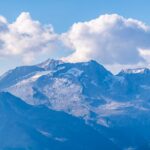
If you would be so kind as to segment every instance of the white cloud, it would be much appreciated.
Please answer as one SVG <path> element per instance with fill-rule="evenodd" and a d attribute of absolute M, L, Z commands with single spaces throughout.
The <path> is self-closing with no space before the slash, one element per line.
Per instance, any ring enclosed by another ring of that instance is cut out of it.
<path fill-rule="evenodd" d="M 150 26 L 148 26 L 141 22 L 137 20 L 131 19 L 127 19 L 123 17 L 116 14 L 108 15 L 107 14 L 99 17 L 93 20 L 87 22 L 83 22 L 75 23 L 68 32 L 63 34 L 62 36 L 67 46 L 74 50 L 72 54 L 66 58 L 64 58 L 70 61 L 82 61 L 90 59 L 94 59 L 100 62 L 105 65 L 134 65 L 144 63 L 147 61 L 144 56 L 141 52 L 142 49 L 150 49 Z"/>
<path fill-rule="evenodd" d="M 14 60 L 18 58 L 25 63 L 30 63 L 41 58 L 43 59 L 49 57 L 62 58 L 68 61 L 85 61 L 90 59 L 94 59 L 101 63 L 113 71 L 122 68 L 141 66 L 146 66 L 150 64 L 150 26 L 146 25 L 142 22 L 131 18 L 127 19 L 123 17 L 116 14 L 107 15 L 102 15 L 95 19 L 85 22 L 74 23 L 70 29 L 67 32 L 60 34 L 55 33 L 52 25 L 43 25 L 38 21 L 33 20 L 28 12 L 22 12 L 19 16 L 13 23 L 9 23 L 6 18 L 0 15 L 0 58 L 7 58 Z"/>
<path fill-rule="evenodd" d="M 61 44 L 59 39 L 59 35 L 55 33 L 51 25 L 46 25 L 48 26 L 41 25 L 39 21 L 34 21 L 31 17 L 29 13 L 25 12 L 24 12 L 20 14 L 20 15 L 16 20 L 16 21 L 10 24 L 7 21 L 4 17 L 0 17 L 0 56 L 3 57 L 11 56 L 12 57 L 18 57 L 16 56 L 22 57 L 22 60 L 26 63 L 32 62 L 36 57 L 40 57 L 50 55 L 48 56 L 56 55 L 54 54 L 59 52 L 57 52 L 61 48 Z"/>

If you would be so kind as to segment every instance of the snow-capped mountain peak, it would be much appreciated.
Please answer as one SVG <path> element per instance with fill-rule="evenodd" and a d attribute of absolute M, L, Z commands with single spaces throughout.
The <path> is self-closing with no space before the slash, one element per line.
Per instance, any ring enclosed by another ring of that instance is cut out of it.
<path fill-rule="evenodd" d="M 7 73 L 0 77 L 0 90 L 2 91 L 11 93 L 11 94 L 20 98 L 19 100 L 31 105 L 35 107 L 38 105 L 43 105 L 52 110 L 60 112 L 64 112 L 73 116 L 83 118 L 87 123 L 91 122 L 98 125 L 111 130 L 114 126 L 120 126 L 121 121 L 127 125 L 129 118 L 134 127 L 134 123 L 136 120 L 139 124 L 137 118 L 146 121 L 148 119 L 144 120 L 145 114 L 149 119 L 150 106 L 150 101 L 149 103 L 150 95 L 150 70 L 146 68 L 130 69 L 124 70 L 118 75 L 114 75 L 97 62 L 92 60 L 87 62 L 82 62 L 74 63 L 64 62 L 57 60 L 49 59 L 38 65 L 18 67 L 7 72 Z M 43 135 L 49 135 L 46 131 L 37 129 Z M 9 105 L 3 101 L 0 104 L 4 111 L 5 109 L 4 104 Z M 0 97 L 1 99 L 4 97 Z M 142 116 L 141 118 L 138 116 Z"/>
<path fill-rule="evenodd" d="M 42 68 L 46 70 L 53 70 L 54 69 L 59 65 L 65 62 L 61 61 L 63 60 L 58 60 L 50 59 L 50 58 L 45 61 L 37 65 L 37 66 Z"/>
<path fill-rule="evenodd" d="M 90 114 L 95 114 L 96 118 L 94 118 L 97 122 L 101 122 L 99 120 L 101 115 L 117 115 L 126 111 L 127 107 L 136 107 L 140 109 L 135 101 L 140 99 L 144 97 L 144 99 L 149 99 L 150 97 L 147 93 L 150 92 L 150 73 L 143 76 L 139 75 L 135 77 L 133 76 L 123 76 L 114 75 L 97 62 L 92 60 L 87 62 L 70 63 L 52 59 L 48 59 L 42 63 L 34 66 L 30 66 L 19 67 L 13 70 L 1 78 L 0 79 L 0 90 L 7 91 L 16 96 L 24 100 L 26 103 L 34 105 L 44 105 L 50 108 L 55 110 L 64 111 L 75 116 L 80 116 L 87 120 L 93 119 Z M 136 74 L 148 72 L 150 70 L 143 68 L 122 71 L 122 73 L 127 74 L 131 73 Z M 144 105 L 141 110 L 145 110 L 147 109 Z"/>
<path fill-rule="evenodd" d="M 118 74 L 141 74 L 150 72 L 150 70 L 147 68 L 136 68 L 134 69 L 124 69 Z"/>

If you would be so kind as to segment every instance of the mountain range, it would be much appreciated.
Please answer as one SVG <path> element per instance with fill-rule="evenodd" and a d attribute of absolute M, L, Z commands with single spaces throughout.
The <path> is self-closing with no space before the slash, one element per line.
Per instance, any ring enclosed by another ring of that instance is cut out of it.
<path fill-rule="evenodd" d="M 150 75 L 150 70 L 146 68 L 128 69 L 120 71 L 118 74 L 114 75 L 103 66 L 93 60 L 87 62 L 69 63 L 58 60 L 49 59 L 37 65 L 29 66 L 22 66 L 8 71 L 0 77 L 0 118 L 2 122 L 0 126 L 0 149 L 5 150 L 55 150 L 71 150 L 69 149 L 76 150 L 150 150 Z"/>

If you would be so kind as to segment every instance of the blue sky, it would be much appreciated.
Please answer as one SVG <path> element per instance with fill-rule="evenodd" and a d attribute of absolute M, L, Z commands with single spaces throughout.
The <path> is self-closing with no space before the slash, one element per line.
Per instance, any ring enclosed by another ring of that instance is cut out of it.
<path fill-rule="evenodd" d="M 62 58 L 68 61 L 85 61 L 90 59 L 94 59 L 101 63 L 109 69 L 115 72 L 121 69 L 121 68 L 150 66 L 150 24 L 150 1 L 148 0 L 74 0 L 0 0 L 0 15 L 4 17 L 0 17 L 0 62 L 1 60 L 0 69 L 0 74 L 13 67 L 27 64 L 33 64 L 48 58 Z M 53 27 L 46 27 L 49 23 Z M 131 20 L 127 18 L 134 18 Z M 34 20 L 40 21 L 38 23 Z M 79 22 L 81 24 L 74 24 Z M 108 16 L 104 14 L 109 14 Z"/>
<path fill-rule="evenodd" d="M 62 32 L 68 30 L 69 27 L 75 22 L 82 21 L 86 21 L 95 18 L 100 15 L 102 14 L 109 13 L 117 13 L 125 17 L 131 17 L 145 22 L 149 24 L 150 24 L 150 10 L 149 5 L 150 7 L 150 1 L 148 0 L 94 0 L 1 0 L 0 5 L 0 14 L 6 17 L 10 22 L 16 19 L 17 16 L 23 11 L 25 11 L 30 12 L 33 18 L 45 24 L 47 24 L 51 23 L 54 27 L 57 32 Z"/>

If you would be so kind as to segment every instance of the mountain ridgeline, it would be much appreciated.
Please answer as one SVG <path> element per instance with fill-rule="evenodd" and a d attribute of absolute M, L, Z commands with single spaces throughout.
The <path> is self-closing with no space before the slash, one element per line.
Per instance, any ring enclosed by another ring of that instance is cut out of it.
<path fill-rule="evenodd" d="M 150 93 L 150 70 L 146 68 L 131 69 L 123 70 L 116 75 L 114 75 L 97 62 L 93 60 L 87 62 L 73 63 L 69 63 L 58 60 L 49 59 L 35 66 L 22 66 L 9 71 L 0 77 L 0 118 L 2 122 L 0 126 L 0 149 L 9 150 L 51 150 L 67 150 L 71 149 L 82 150 L 132 150 L 150 150 Z"/>

